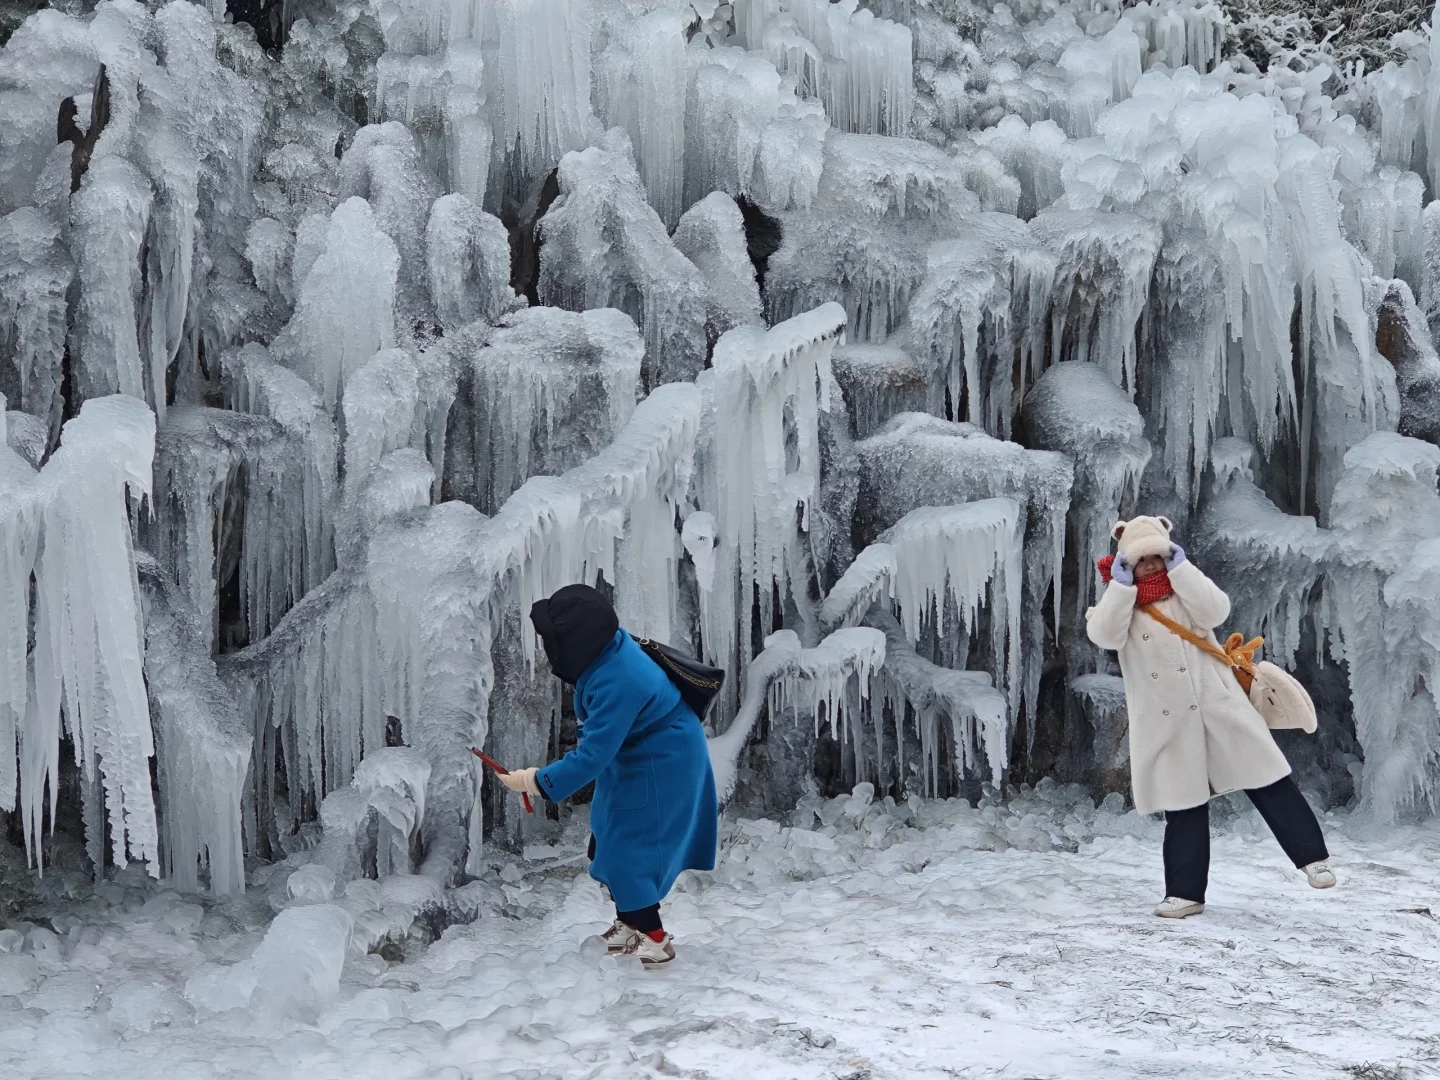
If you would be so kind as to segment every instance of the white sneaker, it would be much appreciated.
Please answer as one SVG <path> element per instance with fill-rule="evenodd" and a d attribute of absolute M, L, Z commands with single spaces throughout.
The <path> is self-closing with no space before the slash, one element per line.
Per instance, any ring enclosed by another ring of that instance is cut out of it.
<path fill-rule="evenodd" d="M 1302 868 L 1306 875 L 1308 883 L 1314 888 L 1319 889 L 1333 888 L 1337 883 L 1337 879 L 1327 860 L 1314 862 Z"/>
<path fill-rule="evenodd" d="M 608 930 L 601 936 L 607 947 L 607 952 L 612 955 L 627 953 L 633 948 L 644 935 L 617 918 Z"/>
<path fill-rule="evenodd" d="M 626 951 L 628 955 L 638 956 L 645 970 L 655 970 L 672 961 L 675 957 L 672 934 L 667 933 L 659 943 L 646 934 L 638 934 L 638 940 Z"/>
<path fill-rule="evenodd" d="M 1198 902 L 1176 897 L 1166 897 L 1154 910 L 1155 915 L 1164 918 L 1179 919 L 1203 913 L 1205 906 L 1203 902 Z"/>

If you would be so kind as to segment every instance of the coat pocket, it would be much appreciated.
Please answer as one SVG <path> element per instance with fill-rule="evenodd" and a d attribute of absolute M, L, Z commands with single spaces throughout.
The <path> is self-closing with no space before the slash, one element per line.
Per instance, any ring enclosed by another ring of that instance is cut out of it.
<path fill-rule="evenodd" d="M 613 810 L 635 810 L 645 807 L 651 800 L 652 772 L 649 761 L 616 763 L 614 774 L 614 784 L 609 802 Z"/>

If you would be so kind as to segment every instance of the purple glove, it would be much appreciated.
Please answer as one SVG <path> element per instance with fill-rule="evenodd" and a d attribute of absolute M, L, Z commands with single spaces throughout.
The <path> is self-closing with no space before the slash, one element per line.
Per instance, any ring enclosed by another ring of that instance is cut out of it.
<path fill-rule="evenodd" d="M 1134 586 L 1134 569 L 1123 555 L 1117 555 L 1111 566 L 1111 578 L 1114 582 L 1127 586 Z"/>
<path fill-rule="evenodd" d="M 1182 547 L 1177 544 L 1172 544 L 1168 555 L 1164 557 L 1164 562 L 1167 572 L 1172 571 L 1179 565 L 1187 559 L 1186 553 Z"/>

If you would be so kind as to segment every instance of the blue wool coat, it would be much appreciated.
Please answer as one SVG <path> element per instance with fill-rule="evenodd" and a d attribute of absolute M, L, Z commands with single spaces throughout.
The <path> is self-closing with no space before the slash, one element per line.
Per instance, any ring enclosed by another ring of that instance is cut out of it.
<path fill-rule="evenodd" d="M 667 676 L 622 628 L 575 684 L 574 709 L 582 727 L 578 747 L 536 774 L 541 790 L 554 801 L 566 799 L 592 780 L 596 781 L 590 819 L 597 850 L 589 874 L 608 888 L 619 911 L 633 911 L 661 902 L 682 870 L 714 868 L 718 838 L 718 800 L 703 727 Z"/>

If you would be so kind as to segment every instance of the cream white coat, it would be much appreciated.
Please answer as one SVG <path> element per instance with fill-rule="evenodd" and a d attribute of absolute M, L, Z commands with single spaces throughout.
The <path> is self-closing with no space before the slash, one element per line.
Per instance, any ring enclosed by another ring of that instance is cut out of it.
<path fill-rule="evenodd" d="M 1087 616 L 1087 635 L 1098 647 L 1117 650 L 1126 691 L 1133 795 L 1140 813 L 1191 808 L 1207 802 L 1213 795 L 1267 786 L 1290 774 L 1290 766 L 1230 669 L 1135 608 L 1137 588 L 1112 581 Z M 1217 645 L 1214 631 L 1230 614 L 1229 596 L 1187 560 L 1168 573 L 1174 594 L 1155 607 Z"/>

